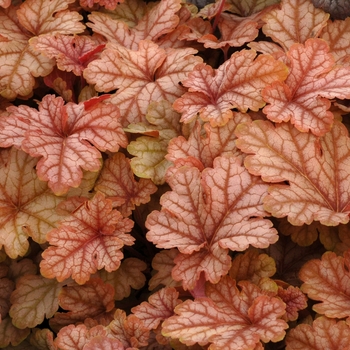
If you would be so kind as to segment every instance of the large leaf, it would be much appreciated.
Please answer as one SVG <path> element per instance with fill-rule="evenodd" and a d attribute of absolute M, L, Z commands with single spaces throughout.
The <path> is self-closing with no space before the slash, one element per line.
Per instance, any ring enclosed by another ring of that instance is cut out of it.
<path fill-rule="evenodd" d="M 204 63 L 196 65 L 192 72 L 188 74 L 188 78 L 182 81 L 183 85 L 190 89 L 183 96 L 176 100 L 174 104 L 175 110 L 182 113 L 181 121 L 187 123 L 191 121 L 199 114 L 201 119 L 205 121 L 209 121 L 213 127 L 225 125 L 234 115 L 231 109 L 236 108 L 245 113 L 249 109 L 256 111 L 266 104 L 262 97 L 260 91 L 265 87 L 275 81 L 285 79 L 287 75 L 287 67 L 281 62 L 274 59 L 269 55 L 261 55 L 257 56 L 256 52 L 252 50 L 243 50 L 235 53 L 216 70 Z"/>
<path fill-rule="evenodd" d="M 290 121 L 294 124 L 296 128 L 303 132 L 310 131 L 320 137 L 330 130 L 334 119 L 332 111 L 327 111 L 331 105 L 329 99 L 333 99 L 336 97 L 341 99 L 350 98 L 350 68 L 335 65 L 333 56 L 329 52 L 329 48 L 325 41 L 318 39 L 309 39 L 304 44 L 295 44 L 291 46 L 287 56 L 289 58 L 291 70 L 285 82 L 276 82 L 264 89 L 262 95 L 265 101 L 269 103 L 263 110 L 267 115 L 267 118 L 275 122 Z"/>
<path fill-rule="evenodd" d="M 311 0 L 282 0 L 280 9 L 274 9 L 264 16 L 264 20 L 266 23 L 262 29 L 265 35 L 270 36 L 273 40 L 275 42 L 281 45 L 286 51 L 295 43 L 303 43 L 310 38 L 316 38 L 321 33 L 322 28 L 326 26 L 329 15 L 323 11 L 314 7 Z"/>
<path fill-rule="evenodd" d="M 6 127 L 14 121 L 28 124 L 24 137 L 16 142 L 16 138 L 12 138 L 14 145 L 22 144 L 22 149 L 34 157 L 41 157 L 36 167 L 38 175 L 41 180 L 49 182 L 49 186 L 57 196 L 67 192 L 70 187 L 79 187 L 83 174 L 82 169 L 97 172 L 101 166 L 101 151 L 108 150 L 114 152 L 118 151 L 119 147 L 127 145 L 127 139 L 120 125 L 118 108 L 114 105 L 101 102 L 92 99 L 90 107 L 88 102 L 78 104 L 70 103 L 65 105 L 62 98 L 47 94 L 39 104 L 39 111 L 24 105 L 17 107 L 12 106 L 7 109 L 11 114 L 2 120 L 2 132 L 6 135 L 7 130 L 11 134 L 11 129 Z"/>
<path fill-rule="evenodd" d="M 0 9 L 0 33 L 3 39 L 0 46 L 0 94 L 8 99 L 12 99 L 19 95 L 26 96 L 31 93 L 35 83 L 34 77 L 44 76 L 50 73 L 54 65 L 55 61 L 44 56 L 29 45 L 28 40 L 33 37 L 52 33 L 71 34 L 79 33 L 83 31 L 85 27 L 80 21 L 83 17 L 77 12 L 68 10 L 68 6 L 75 0 L 30 0 L 21 4 L 20 8 L 11 7 L 7 10 Z"/>
<path fill-rule="evenodd" d="M 337 256 L 332 252 L 327 252 L 322 256 L 322 260 L 311 260 L 304 265 L 300 271 L 300 278 L 304 283 L 301 288 L 303 292 L 307 294 L 310 298 L 321 302 L 314 305 L 313 309 L 317 312 L 332 318 L 339 318 L 350 317 L 350 276 L 349 272 L 350 260 L 350 256 L 349 252 L 345 253 L 343 257 Z"/>
<path fill-rule="evenodd" d="M 113 271 L 117 269 L 123 256 L 121 249 L 124 245 L 132 245 L 135 238 L 125 233 L 131 230 L 133 223 L 130 219 L 125 218 L 116 210 L 112 210 L 112 202 L 105 199 L 101 193 L 97 193 L 91 201 L 84 202 L 72 215 L 61 221 L 59 228 L 53 230 L 48 233 L 47 238 L 51 246 L 42 253 L 43 259 L 40 264 L 42 275 L 48 278 L 52 278 L 56 277 L 58 281 L 62 281 L 71 276 L 78 284 L 83 284 L 89 279 L 91 274 L 95 273 L 99 269 L 104 268 L 108 271 Z"/>
<path fill-rule="evenodd" d="M 246 350 L 254 349 L 258 342 L 278 341 L 284 338 L 285 330 L 288 326 L 286 322 L 279 318 L 285 313 L 285 305 L 281 300 L 267 295 L 256 286 L 246 282 L 241 282 L 239 290 L 234 280 L 226 276 L 216 285 L 208 285 L 207 290 L 207 296 L 193 300 L 188 300 L 176 306 L 175 311 L 176 315 L 165 320 L 162 327 L 162 333 L 167 336 L 178 338 L 187 345 L 191 345 L 197 342 L 204 345 L 211 342 L 209 349 Z"/>
<path fill-rule="evenodd" d="M 267 193 L 267 187 L 259 178 L 250 175 L 242 165 L 240 158 L 226 156 L 215 158 L 214 167 L 205 169 L 201 175 L 198 168 L 185 166 L 178 169 L 170 176 L 168 182 L 174 191 L 168 192 L 161 197 L 162 211 L 154 211 L 147 217 L 146 226 L 149 230 L 146 237 L 160 248 L 178 248 L 181 253 L 175 259 L 176 266 L 173 270 L 173 279 L 182 280 L 185 288 L 193 288 L 203 271 L 206 279 L 216 284 L 222 276 L 228 272 L 230 265 L 229 249 L 240 251 L 244 250 L 250 245 L 261 248 L 266 247 L 277 240 L 276 232 L 270 221 L 261 218 L 267 214 L 262 207 L 262 199 Z"/>
<path fill-rule="evenodd" d="M 8 152 L 5 150 L 1 151 L 8 154 L 8 158 L 5 164 L 0 167 L 0 245 L 3 245 L 8 256 L 14 259 L 18 256 L 24 256 L 27 251 L 29 246 L 28 237 L 39 243 L 46 243 L 46 233 L 54 227 L 59 219 L 64 216 L 57 214 L 54 208 L 65 199 L 55 196 L 49 189 L 46 183 L 39 180 L 34 169 L 38 161 L 25 153 L 14 148 Z"/>
<path fill-rule="evenodd" d="M 109 92 L 116 89 L 118 91 L 112 96 L 111 101 L 118 106 L 123 117 L 123 126 L 127 126 L 128 124 L 143 121 L 149 104 L 153 101 L 166 100 L 171 103 L 185 92 L 184 87 L 180 86 L 179 82 L 186 78 L 187 74 L 192 71 L 194 66 L 198 63 L 202 61 L 201 58 L 193 56 L 197 51 L 191 48 L 181 49 L 163 49 L 151 41 L 147 40 L 143 40 L 139 43 L 137 51 L 116 45 L 107 44 L 107 49 L 102 53 L 101 58 L 90 63 L 84 72 L 84 76 L 90 84 L 94 84 L 97 91 Z"/>
<path fill-rule="evenodd" d="M 250 124 L 241 124 L 236 130 L 238 138 L 237 145 L 244 153 L 253 154 L 246 157 L 245 164 L 249 172 L 255 175 L 261 175 L 263 180 L 269 182 L 279 182 L 288 181 L 288 184 L 281 184 L 270 186 L 269 194 L 264 201 L 264 208 L 278 218 L 288 216 L 289 222 L 294 225 L 311 224 L 312 220 L 319 221 L 325 225 L 336 225 L 348 222 L 350 210 L 349 203 L 350 198 L 348 169 L 350 160 L 350 141 L 346 127 L 339 122 L 335 122 L 331 131 L 321 138 L 317 137 L 312 134 L 301 133 L 290 124 L 284 123 L 274 126 L 269 121 L 256 121 Z"/>

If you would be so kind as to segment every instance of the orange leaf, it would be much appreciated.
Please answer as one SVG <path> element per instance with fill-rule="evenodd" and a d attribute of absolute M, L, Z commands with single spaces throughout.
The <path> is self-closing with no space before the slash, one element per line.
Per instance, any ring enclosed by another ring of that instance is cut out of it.
<path fill-rule="evenodd" d="M 244 153 L 253 154 L 246 157 L 245 164 L 250 173 L 262 176 L 263 181 L 274 182 L 288 181 L 290 185 L 282 184 L 270 186 L 269 194 L 264 200 L 264 208 L 276 217 L 288 216 L 288 221 L 293 225 L 311 224 L 312 220 L 319 221 L 325 225 L 336 225 L 349 222 L 350 209 L 348 205 L 350 200 L 349 179 L 347 169 L 350 157 L 350 140 L 345 126 L 339 122 L 335 122 L 331 131 L 321 138 L 317 137 L 312 134 L 302 133 L 297 130 L 290 124 L 284 123 L 274 126 L 269 121 L 255 121 L 250 124 L 242 124 L 235 130 L 238 137 L 236 144 Z"/>
<path fill-rule="evenodd" d="M 288 327 L 287 323 L 279 318 L 285 313 L 285 304 L 279 299 L 265 295 L 258 287 L 247 282 L 241 284 L 241 290 L 237 288 L 235 281 L 228 277 L 224 277 L 217 285 L 207 285 L 207 296 L 193 300 L 187 300 L 175 307 L 176 315 L 165 320 L 162 326 L 162 334 L 174 338 L 178 338 L 187 345 L 191 345 L 197 342 L 203 345 L 211 342 L 209 349 L 246 350 L 254 349 L 259 342 L 278 341 L 284 338 L 285 333 L 284 329 Z"/>
<path fill-rule="evenodd" d="M 323 11 L 314 7 L 314 6 L 310 0 L 282 0 L 280 9 L 274 9 L 265 15 L 263 19 L 266 23 L 262 28 L 264 34 L 271 37 L 273 41 L 280 44 L 286 51 L 295 43 L 299 43 L 303 44 L 308 38 L 316 38 L 321 33 L 322 28 L 326 26 L 329 15 Z"/>
<path fill-rule="evenodd" d="M 324 317 L 319 317 L 313 321 L 313 325 L 301 324 L 289 332 L 286 338 L 286 350 L 342 350 L 349 349 L 350 337 L 350 330 L 348 325 L 343 321 L 335 322 L 337 321 Z"/>
<path fill-rule="evenodd" d="M 174 191 L 165 193 L 161 198 L 162 212 L 154 211 L 147 217 L 146 226 L 149 230 L 146 237 L 160 248 L 178 248 L 181 253 L 175 259 L 176 266 L 173 270 L 173 279 L 178 280 L 183 280 L 184 289 L 193 289 L 201 273 L 205 272 L 205 279 L 215 283 L 219 281 L 220 277 L 228 272 L 230 265 L 230 259 L 228 255 L 228 249 L 242 251 L 250 245 L 262 248 L 267 246 L 277 240 L 276 231 L 272 228 L 271 222 L 262 218 L 266 214 L 262 207 L 262 199 L 267 193 L 267 186 L 256 177 L 251 176 L 241 164 L 241 159 L 231 156 L 215 158 L 213 168 L 206 168 L 201 175 L 197 168 L 185 166 L 173 171 L 173 175 L 167 180 Z"/>
<path fill-rule="evenodd" d="M 242 50 L 231 55 L 230 59 L 215 70 L 210 66 L 204 63 L 196 65 L 192 72 L 188 74 L 188 78 L 182 81 L 183 85 L 190 89 L 183 96 L 176 100 L 173 106 L 175 110 L 182 113 L 181 121 L 187 123 L 193 120 L 199 114 L 201 119 L 205 121 L 209 121 L 213 127 L 225 125 L 233 116 L 231 108 L 236 108 L 245 113 L 249 109 L 256 111 L 265 105 L 265 103 L 260 93 L 263 88 L 275 81 L 285 80 L 287 73 L 287 68 L 283 63 L 274 59 L 269 55 L 261 55 L 257 56 L 256 52 L 252 50 Z"/>
<path fill-rule="evenodd" d="M 286 305 L 286 313 L 283 317 L 284 320 L 288 322 L 297 320 L 298 316 L 298 311 L 307 308 L 307 297 L 303 294 L 299 288 L 291 286 L 289 286 L 285 289 L 279 286 L 278 289 L 278 295 L 283 301 Z"/>
<path fill-rule="evenodd" d="M 295 44 L 291 46 L 287 55 L 290 61 L 291 70 L 285 82 L 276 82 L 262 90 L 262 95 L 265 101 L 269 103 L 262 111 L 267 114 L 267 118 L 275 122 L 291 121 L 298 130 L 305 132 L 309 130 L 317 136 L 321 136 L 330 130 L 333 122 L 333 113 L 328 110 L 331 104 L 328 99 L 332 99 L 336 97 L 342 99 L 350 97 L 350 69 L 346 67 L 342 67 L 334 64 L 334 58 L 329 52 L 328 44 L 323 40 L 317 39 L 309 39 L 304 44 Z"/>
<path fill-rule="evenodd" d="M 327 252 L 322 256 L 322 260 L 311 260 L 304 265 L 300 271 L 300 279 L 305 283 L 300 287 L 303 292 L 308 294 L 309 298 L 320 301 L 322 303 L 314 304 L 313 309 L 317 312 L 332 318 L 339 318 L 350 317 L 350 291 L 349 293 L 350 277 L 349 269 L 350 263 L 350 253 L 346 252 L 343 257 L 337 256 L 332 252 Z"/>
<path fill-rule="evenodd" d="M 89 280 L 91 274 L 95 273 L 99 269 L 104 268 L 108 271 L 114 271 L 119 267 L 123 254 L 120 249 L 125 245 L 132 245 L 134 241 L 133 237 L 125 233 L 131 230 L 133 223 L 130 219 L 122 218 L 122 215 L 116 210 L 112 210 L 112 204 L 110 200 L 106 200 L 101 193 L 97 193 L 91 201 L 84 202 L 72 215 L 61 221 L 59 228 L 53 230 L 48 233 L 47 238 L 51 246 L 42 253 L 43 259 L 40 264 L 42 275 L 48 278 L 52 278 L 56 277 L 58 281 L 62 281 L 71 276 L 77 283 L 82 284 Z"/>

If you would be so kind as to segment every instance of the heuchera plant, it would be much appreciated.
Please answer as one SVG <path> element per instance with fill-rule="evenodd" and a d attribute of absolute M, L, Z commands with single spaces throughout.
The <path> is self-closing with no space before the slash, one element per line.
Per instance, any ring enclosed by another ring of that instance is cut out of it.
<path fill-rule="evenodd" d="M 350 20 L 345 1 L 338 1 L 341 11 L 331 1 L 291 0 L 220 0 L 210 3 L 163 0 L 148 3 L 141 0 L 1 0 L 0 15 L 0 348 L 33 350 L 126 350 L 177 349 L 244 350 L 281 349 L 350 350 L 350 145 L 348 116 L 350 95 Z"/>

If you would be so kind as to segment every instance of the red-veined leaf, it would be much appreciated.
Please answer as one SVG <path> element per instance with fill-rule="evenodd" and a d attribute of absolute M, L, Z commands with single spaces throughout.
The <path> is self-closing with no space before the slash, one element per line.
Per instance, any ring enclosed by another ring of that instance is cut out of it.
<path fill-rule="evenodd" d="M 35 327 L 32 331 L 31 337 L 30 338 L 30 342 L 35 348 L 40 350 L 44 349 L 51 350 L 58 350 L 58 349 L 54 342 L 54 335 L 52 331 L 47 328 L 42 329 L 36 328 Z"/>
<path fill-rule="evenodd" d="M 118 4 L 122 3 L 125 0 L 80 0 L 80 5 L 84 7 L 89 7 L 91 8 L 95 5 L 93 4 L 97 4 L 104 7 L 109 10 L 114 10 Z"/>
<path fill-rule="evenodd" d="M 201 175 L 197 168 L 185 166 L 173 171 L 168 181 L 173 191 L 165 193 L 161 198 L 162 212 L 154 211 L 147 217 L 146 226 L 149 230 L 146 238 L 161 248 L 178 248 L 181 253 L 175 259 L 176 266 L 173 270 L 172 276 L 176 280 L 182 280 L 185 289 L 193 289 L 201 273 L 205 272 L 205 278 L 213 283 L 217 283 L 222 275 L 228 272 L 230 265 L 228 250 L 244 250 L 250 245 L 262 248 L 267 246 L 277 240 L 276 232 L 270 221 L 261 218 L 267 214 L 262 208 L 262 199 L 267 193 L 267 186 L 258 178 L 250 175 L 242 165 L 240 158 L 226 156 L 215 158 L 214 167 L 205 169 Z"/>
<path fill-rule="evenodd" d="M 278 288 L 278 297 L 280 297 L 286 305 L 286 313 L 283 317 L 284 320 L 288 322 L 297 320 L 298 316 L 299 316 L 298 311 L 306 308 L 308 304 L 307 303 L 307 298 L 298 287 L 289 286 L 284 290 L 280 285 Z"/>
<path fill-rule="evenodd" d="M 256 111 L 265 105 L 265 103 L 260 93 L 263 88 L 275 81 L 280 81 L 285 79 L 287 75 L 287 67 L 281 62 L 274 59 L 268 55 L 261 55 L 257 56 L 256 52 L 252 50 L 242 50 L 231 55 L 229 59 L 216 70 L 204 63 L 195 65 L 197 66 L 188 74 L 188 78 L 182 81 L 183 85 L 190 90 L 177 99 L 173 105 L 175 110 L 182 113 L 181 121 L 187 123 L 191 121 L 199 114 L 201 119 L 205 121 L 209 121 L 213 127 L 225 125 L 234 115 L 231 109 L 236 108 L 245 113 L 249 109 Z"/>
<path fill-rule="evenodd" d="M 262 111 L 267 114 L 267 118 L 275 122 L 290 121 L 299 130 L 305 132 L 310 131 L 318 136 L 322 136 L 331 129 L 334 117 L 332 112 L 328 110 L 331 105 L 328 99 L 332 99 L 336 97 L 342 99 L 350 97 L 350 67 L 335 66 L 333 57 L 329 52 L 328 44 L 324 40 L 318 39 L 309 39 L 304 44 L 295 44 L 291 46 L 287 56 L 290 61 L 291 70 L 285 82 L 276 82 L 262 90 L 262 95 L 265 101 L 269 103 Z"/>
<path fill-rule="evenodd" d="M 48 278 L 52 278 L 56 277 L 58 281 L 62 281 L 71 276 L 77 283 L 82 284 L 89 280 L 91 274 L 95 273 L 99 269 L 105 268 L 108 271 L 112 271 L 117 270 L 123 257 L 121 249 L 124 245 L 132 245 L 134 241 L 133 237 L 125 232 L 132 230 L 133 222 L 129 219 L 125 218 L 116 210 L 112 210 L 112 202 L 104 198 L 103 194 L 97 193 L 91 201 L 86 201 L 75 211 L 68 217 L 61 221 L 59 228 L 53 230 L 48 233 L 47 238 L 49 242 L 52 246 L 48 248 L 42 253 L 43 259 L 40 264 L 41 271 L 42 275 Z"/>
<path fill-rule="evenodd" d="M 285 305 L 280 299 L 268 296 L 256 286 L 246 282 L 240 284 L 241 290 L 237 287 L 235 281 L 228 277 L 224 277 L 218 284 L 207 286 L 207 296 L 193 300 L 188 300 L 176 306 L 175 311 L 176 315 L 165 320 L 162 326 L 163 335 L 178 338 L 187 345 L 191 345 L 197 342 L 203 345 L 211 342 L 209 349 L 228 350 L 253 350 L 258 342 L 278 341 L 284 338 L 285 330 L 288 326 L 286 322 L 279 318 L 285 313 Z"/>
<path fill-rule="evenodd" d="M 281 45 L 286 51 L 295 43 L 299 43 L 303 44 L 308 38 L 316 38 L 321 33 L 322 28 L 326 26 L 329 15 L 323 11 L 314 7 L 314 6 L 310 0 L 282 0 L 280 9 L 276 8 L 266 14 L 263 19 L 266 23 L 262 28 L 264 34 L 271 37 L 273 41 Z"/>
<path fill-rule="evenodd" d="M 320 138 L 308 133 L 301 133 L 290 124 L 284 123 L 274 126 L 269 121 L 255 121 L 250 124 L 242 124 L 235 129 L 238 137 L 236 144 L 244 153 L 253 154 L 245 157 L 245 165 L 252 174 L 261 176 L 264 181 L 273 182 L 289 181 L 289 184 L 271 185 L 268 196 L 264 200 L 264 208 L 274 216 L 279 217 L 288 216 L 288 221 L 294 225 L 311 224 L 312 220 L 319 221 L 325 225 L 336 225 L 348 222 L 350 210 L 349 205 L 350 196 L 349 187 L 349 179 L 347 170 L 350 159 L 350 141 L 346 127 L 339 122 L 334 122 L 333 128 L 324 137 Z"/>

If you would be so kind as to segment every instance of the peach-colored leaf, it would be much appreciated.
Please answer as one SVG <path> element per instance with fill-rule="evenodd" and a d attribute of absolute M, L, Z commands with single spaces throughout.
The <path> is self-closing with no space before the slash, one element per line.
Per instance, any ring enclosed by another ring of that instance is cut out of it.
<path fill-rule="evenodd" d="M 336 21 L 328 22 L 327 26 L 324 28 L 322 33 L 320 37 L 328 43 L 331 53 L 335 59 L 336 63 L 339 64 L 349 65 L 350 61 L 350 18 L 346 18 L 345 20 L 341 21 Z"/>
<path fill-rule="evenodd" d="M 150 201 L 150 195 L 156 192 L 157 188 L 151 180 L 147 179 L 142 179 L 136 181 L 130 166 L 130 160 L 121 153 L 117 153 L 105 161 L 104 165 L 95 187 L 95 191 L 99 191 L 107 196 L 105 197 L 113 201 L 113 207 L 118 209 L 124 217 L 130 216 L 135 207 Z"/>
<path fill-rule="evenodd" d="M 139 347 L 146 346 L 148 345 L 149 331 L 144 325 L 143 322 L 134 315 L 127 316 L 123 310 L 117 309 L 114 315 L 114 320 L 109 324 L 108 329 L 111 336 L 118 339 L 122 343 L 126 349 L 130 348 L 134 348 L 139 349 Z"/>
<path fill-rule="evenodd" d="M 299 43 L 303 44 L 308 38 L 317 38 L 322 30 L 322 28 L 326 26 L 329 15 L 323 11 L 314 7 L 311 0 L 282 0 L 280 9 L 276 8 L 266 14 L 263 19 L 266 23 L 262 28 L 264 34 L 271 37 L 273 41 L 279 43 L 286 51 L 295 43 Z"/>
<path fill-rule="evenodd" d="M 169 287 L 179 287 L 181 284 L 178 282 L 173 280 L 171 276 L 171 272 L 175 266 L 174 259 L 179 253 L 177 249 L 171 249 L 169 250 L 163 250 L 155 255 L 152 261 L 152 267 L 156 272 L 151 278 L 149 282 L 149 290 L 153 290 L 160 285 L 163 285 Z"/>
<path fill-rule="evenodd" d="M 37 349 L 42 350 L 40 349 L 54 350 L 58 350 L 58 349 L 54 342 L 54 335 L 52 331 L 47 328 L 41 329 L 37 328 L 33 328 L 31 336 L 30 339 L 30 343 Z"/>
<path fill-rule="evenodd" d="M 107 49 L 101 54 L 101 58 L 90 63 L 84 72 L 84 76 L 90 84 L 95 84 L 96 91 L 102 91 L 107 92 L 118 89 L 116 93 L 112 95 L 111 101 L 118 106 L 123 117 L 123 125 L 125 128 L 128 124 L 143 121 L 144 116 L 147 112 L 148 105 L 153 101 L 166 100 L 172 103 L 185 92 L 184 87 L 180 86 L 179 82 L 186 78 L 187 74 L 192 71 L 194 66 L 203 59 L 193 56 L 197 51 L 191 48 L 177 49 L 162 49 L 156 44 L 148 40 L 144 40 L 139 43 L 137 51 L 128 49 L 121 46 L 107 44 Z"/>
<path fill-rule="evenodd" d="M 150 296 L 147 302 L 143 302 L 135 307 L 132 308 L 132 313 L 142 320 L 146 328 L 151 329 L 157 328 L 160 322 L 168 318 L 174 314 L 174 308 L 182 302 L 178 298 L 179 294 L 175 288 L 165 287 Z"/>
<path fill-rule="evenodd" d="M 256 250 L 252 249 L 247 251 L 243 254 L 239 254 L 235 256 L 232 262 L 232 265 L 229 271 L 229 276 L 238 282 L 238 281 L 243 280 L 249 280 L 254 283 L 258 284 L 259 280 L 264 277 L 269 277 L 273 276 L 276 272 L 276 265 L 274 259 L 265 254 L 261 254 Z"/>
<path fill-rule="evenodd" d="M 125 350 L 125 348 L 120 340 L 119 340 L 115 338 L 110 338 L 106 336 L 95 336 L 84 346 L 83 350 Z"/>
<path fill-rule="evenodd" d="M 0 6 L 4 8 L 8 8 L 11 4 L 11 0 L 1 0 L 0 2 Z"/>
<path fill-rule="evenodd" d="M 55 58 L 57 62 L 57 67 L 61 70 L 69 72 L 72 71 L 75 75 L 80 76 L 87 65 L 91 61 L 95 58 L 94 55 L 100 51 L 101 51 L 104 46 L 103 44 L 99 44 L 89 36 L 69 36 L 58 33 L 56 34 L 50 34 L 32 38 L 29 42 L 35 49 L 51 59 Z"/>
<path fill-rule="evenodd" d="M 121 265 L 116 271 L 108 272 L 104 270 L 99 271 L 99 275 L 102 280 L 110 284 L 114 287 L 116 300 L 121 300 L 128 297 L 131 292 L 131 288 L 137 290 L 142 288 L 146 282 L 146 278 L 142 271 L 146 270 L 148 264 L 136 258 L 131 257 L 122 261 Z"/>
<path fill-rule="evenodd" d="M 343 321 L 338 321 L 322 316 L 323 317 L 316 318 L 311 325 L 305 324 L 300 324 L 295 328 L 290 330 L 286 338 L 286 350 L 340 350 L 340 349 L 345 350 L 349 349 L 350 337 L 350 330 L 348 325 Z"/>
<path fill-rule="evenodd" d="M 32 328 L 43 322 L 45 317 L 48 319 L 51 318 L 58 309 L 58 295 L 63 285 L 54 280 L 50 280 L 38 275 L 25 275 L 17 282 L 15 291 L 11 294 L 11 301 L 12 305 L 10 310 L 10 314 L 13 324 L 18 328 L 23 329 L 27 327 Z"/>
<path fill-rule="evenodd" d="M 278 341 L 284 338 L 285 330 L 288 326 L 286 322 L 279 318 L 285 313 L 285 305 L 281 300 L 266 295 L 257 287 L 247 282 L 240 285 L 240 290 L 236 285 L 235 281 L 228 277 L 224 277 L 218 284 L 207 286 L 207 296 L 193 300 L 188 300 L 176 306 L 175 311 L 176 315 L 165 320 L 162 326 L 163 335 L 178 338 L 187 345 L 192 345 L 196 342 L 203 344 L 211 343 L 209 349 L 246 350 L 254 349 L 259 342 Z"/>
<path fill-rule="evenodd" d="M 253 14 L 261 11 L 269 6 L 273 5 L 279 2 L 281 0 L 229 0 L 226 2 L 230 5 L 229 10 L 229 11 L 237 14 L 242 17 L 247 17 Z"/>
<path fill-rule="evenodd" d="M 118 4 L 122 3 L 125 0 L 80 0 L 80 5 L 84 7 L 89 7 L 91 8 L 95 5 L 93 4 L 97 4 L 104 7 L 109 10 L 114 10 Z"/>
<path fill-rule="evenodd" d="M 291 46 L 287 56 L 289 58 L 291 70 L 285 82 L 276 82 L 262 90 L 262 95 L 265 101 L 269 103 L 263 110 L 269 119 L 275 122 L 290 121 L 299 130 L 305 132 L 310 131 L 320 137 L 330 130 L 334 119 L 332 111 L 328 111 L 331 104 L 328 99 L 332 99 L 336 97 L 342 99 L 350 97 L 350 68 L 339 66 L 334 64 L 334 60 L 325 41 L 320 39 L 309 39 L 304 44 L 295 44 Z"/>
<path fill-rule="evenodd" d="M 183 96 L 176 100 L 173 106 L 175 110 L 182 113 L 181 121 L 187 123 L 191 121 L 199 114 L 201 119 L 205 121 L 209 121 L 213 127 L 225 125 L 233 116 L 232 108 L 236 108 L 245 113 L 249 109 L 256 111 L 266 104 L 262 97 L 260 91 L 265 87 L 275 81 L 281 81 L 285 79 L 287 75 L 287 68 L 283 63 L 278 61 L 267 55 L 261 55 L 257 56 L 256 52 L 252 50 L 243 50 L 233 54 L 225 63 L 215 70 L 210 66 L 204 63 L 198 64 L 188 76 L 188 78 L 182 81 L 183 85 L 190 89 Z"/>
<path fill-rule="evenodd" d="M 161 196 L 162 211 L 154 211 L 147 217 L 146 226 L 149 230 L 146 237 L 160 248 L 178 248 L 181 253 L 175 259 L 176 266 L 173 270 L 173 279 L 178 280 L 183 280 L 183 287 L 193 289 L 201 273 L 204 272 L 206 280 L 217 283 L 222 275 L 228 272 L 231 260 L 228 255 L 228 250 L 245 250 L 250 245 L 262 248 L 267 246 L 277 240 L 276 232 L 270 221 L 261 218 L 267 214 L 262 207 L 262 199 L 267 193 L 267 186 L 258 178 L 250 175 L 241 164 L 241 158 L 227 156 L 214 159 L 214 168 L 206 168 L 201 175 L 198 168 L 185 166 L 174 170 L 168 181 L 173 190 Z"/>
<path fill-rule="evenodd" d="M 28 249 L 28 237 L 32 237 L 35 242 L 42 243 L 46 242 L 46 233 L 53 228 L 62 216 L 55 212 L 56 206 L 65 199 L 54 195 L 48 188 L 46 183 L 39 180 L 35 172 L 35 168 L 37 161 L 25 153 L 14 148 L 10 150 L 6 164 L 2 165 L 0 169 L 0 206 L 1 210 L 0 221 L 0 245 L 3 245 L 7 255 L 14 259 L 18 256 L 24 256 Z"/>
<path fill-rule="evenodd" d="M 9 343 L 13 346 L 15 346 L 21 343 L 30 334 L 30 330 L 29 328 L 21 329 L 18 328 L 13 325 L 12 322 L 11 318 L 9 316 L 1 320 L 0 325 L 0 347 L 10 349 Z"/>
<path fill-rule="evenodd" d="M 0 87 L 1 95 L 9 99 L 13 99 L 18 95 L 26 96 L 31 93 L 35 83 L 35 77 L 47 75 L 52 69 L 55 61 L 41 55 L 40 52 L 34 50 L 28 43 L 29 38 L 54 32 L 64 34 L 70 34 L 79 33 L 83 31 L 85 27 L 80 21 L 83 17 L 77 12 L 68 10 L 69 5 L 74 0 L 54 0 L 50 1 L 46 0 L 30 0 L 21 4 L 20 8 L 16 11 L 16 7 L 10 7 L 6 10 L 0 9 L 0 32 L 5 41 L 1 41 L 0 50 Z"/>
<path fill-rule="evenodd" d="M 136 50 L 141 40 L 147 39 L 151 41 L 156 42 L 158 38 L 167 33 L 171 32 L 179 22 L 179 17 L 175 14 L 180 8 L 180 0 L 161 0 L 154 6 L 148 8 L 142 18 L 138 21 L 136 25 L 131 28 L 123 21 L 114 18 L 106 13 L 100 12 L 94 12 L 88 16 L 89 19 L 92 23 L 87 24 L 94 32 L 102 35 L 111 43 L 118 44 L 129 49 Z M 134 3 L 133 9 L 129 9 L 129 11 L 134 11 L 139 5 Z"/>
<path fill-rule="evenodd" d="M 99 278 L 93 277 L 83 285 L 72 284 L 62 289 L 59 295 L 59 306 L 69 312 L 57 312 L 50 321 L 51 328 L 55 330 L 71 324 L 83 322 L 87 318 L 97 319 L 105 317 L 108 320 L 108 325 L 111 320 L 108 313 L 114 313 L 114 290 L 112 286 L 107 283 L 105 283 Z"/>
<path fill-rule="evenodd" d="M 332 318 L 339 318 L 350 317 L 350 293 L 349 289 L 350 281 L 349 265 L 350 261 L 350 257 L 349 252 L 345 252 L 344 257 L 338 256 L 332 252 L 327 252 L 322 256 L 322 260 L 312 260 L 306 263 L 299 272 L 300 279 L 304 282 L 300 289 L 309 296 L 308 297 L 314 300 L 321 301 L 321 303 L 314 304 L 313 309 L 317 312 Z"/>
<path fill-rule="evenodd" d="M 49 186 L 57 196 L 67 192 L 70 187 L 78 187 L 83 175 L 82 168 L 91 171 L 98 171 L 101 166 L 101 151 L 108 150 L 114 152 L 118 151 L 119 147 L 127 145 L 127 139 L 120 125 L 118 106 L 101 102 L 90 108 L 86 108 L 83 103 L 76 104 L 70 103 L 65 105 L 62 98 L 47 94 L 39 104 L 39 111 L 27 106 L 9 107 L 10 117 L 16 120 L 23 120 L 29 124 L 24 138 L 22 142 L 22 149 L 34 157 L 40 157 L 37 167 L 37 174 L 41 180 L 49 182 Z"/>
<path fill-rule="evenodd" d="M 256 121 L 250 124 L 242 124 L 235 129 L 238 137 L 236 144 L 243 152 L 254 155 L 246 156 L 245 165 L 252 174 L 262 176 L 263 181 L 274 182 L 288 181 L 290 184 L 281 184 L 270 186 L 269 194 L 264 201 L 264 208 L 274 216 L 279 217 L 288 216 L 288 221 L 293 225 L 311 224 L 312 221 L 319 221 L 325 225 L 336 225 L 348 222 L 350 210 L 349 206 L 350 194 L 348 187 L 349 178 L 347 170 L 350 158 L 350 141 L 346 127 L 339 122 L 334 122 L 333 128 L 322 139 L 311 134 L 301 133 L 290 124 L 284 123 L 274 126 L 269 121 Z"/>
<path fill-rule="evenodd" d="M 124 245 L 132 245 L 134 241 L 133 237 L 125 232 L 132 230 L 133 222 L 129 219 L 125 218 L 116 210 L 112 210 L 112 202 L 104 198 L 103 194 L 97 193 L 91 201 L 86 201 L 74 212 L 68 217 L 61 221 L 59 228 L 53 230 L 48 233 L 47 238 L 51 246 L 42 253 L 43 259 L 40 264 L 41 271 L 42 275 L 48 278 L 52 278 L 56 277 L 58 281 L 62 281 L 71 276 L 78 284 L 83 284 L 89 279 L 91 274 L 95 273 L 99 269 L 104 268 L 108 271 L 113 271 L 117 269 L 123 256 L 121 249 Z"/>
<path fill-rule="evenodd" d="M 250 121 L 251 119 L 248 114 L 236 113 L 233 119 L 229 120 L 224 126 L 218 127 L 213 127 L 209 124 L 204 125 L 205 134 L 203 134 L 202 126 L 198 123 L 193 127 L 187 141 L 185 137 L 181 136 L 174 138 L 169 142 L 166 158 L 167 159 L 176 165 L 193 164 L 197 164 L 199 169 L 202 170 L 207 167 L 212 167 L 215 158 L 225 153 L 234 152 L 237 156 L 242 154 L 235 146 L 236 137 L 234 131 L 238 124 Z"/>

